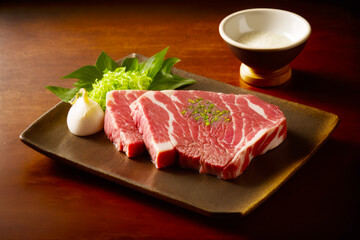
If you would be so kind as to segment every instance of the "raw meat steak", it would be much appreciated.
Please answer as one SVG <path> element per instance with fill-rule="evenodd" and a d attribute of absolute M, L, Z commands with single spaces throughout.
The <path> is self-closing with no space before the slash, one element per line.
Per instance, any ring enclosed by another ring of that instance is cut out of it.
<path fill-rule="evenodd" d="M 200 91 L 165 90 L 167 91 L 149 91 L 145 93 L 130 105 L 131 113 L 135 123 L 143 137 L 146 146 L 154 164 L 159 169 L 175 163 L 183 167 L 196 169 L 201 173 L 217 175 L 220 179 L 232 179 L 237 177 L 245 170 L 252 158 L 276 147 L 283 141 L 287 134 L 286 119 L 278 107 L 265 102 L 252 95 L 239 95 Z"/>
<path fill-rule="evenodd" d="M 135 125 L 131 116 L 130 115 L 131 111 L 130 110 L 129 105 L 134 101 L 146 91 L 136 90 L 115 90 L 107 93 L 106 102 L 106 107 L 104 125 L 104 130 L 109 140 L 113 142 L 117 149 L 126 153 L 128 157 L 134 157 L 140 155 L 146 151 L 143 139 Z"/>

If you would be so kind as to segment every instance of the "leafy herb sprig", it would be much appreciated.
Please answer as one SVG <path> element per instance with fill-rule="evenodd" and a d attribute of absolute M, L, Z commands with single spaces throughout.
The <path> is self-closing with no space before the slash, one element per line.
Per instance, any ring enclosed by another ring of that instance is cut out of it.
<path fill-rule="evenodd" d="M 127 89 L 158 90 L 174 89 L 196 83 L 196 80 L 181 77 L 173 74 L 171 70 L 174 65 L 181 60 L 177 58 L 169 58 L 164 60 L 168 47 L 144 61 L 140 63 L 137 58 L 125 58 L 120 66 L 104 52 L 101 53 L 94 65 L 87 65 L 61 78 L 64 79 L 79 79 L 73 84 L 74 88 L 66 88 L 54 86 L 47 86 L 46 88 L 55 94 L 65 102 L 71 101 L 80 89 L 84 88 L 89 92 L 89 96 L 99 103 L 105 111 L 105 104 L 106 92 L 110 90 Z M 105 82 L 102 84 L 102 79 Z"/>

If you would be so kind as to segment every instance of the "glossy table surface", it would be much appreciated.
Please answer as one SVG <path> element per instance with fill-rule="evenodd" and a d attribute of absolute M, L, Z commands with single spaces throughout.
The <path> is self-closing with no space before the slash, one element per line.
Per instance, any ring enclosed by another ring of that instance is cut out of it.
<path fill-rule="evenodd" d="M 343 239 L 359 234 L 359 229 L 360 111 L 359 44 L 360 40 L 358 6 L 350 2 L 324 1 L 276 1 L 260 1 L 209 1 L 205 2 L 187 1 L 170 3 L 165 1 L 141 2 L 136 4 L 104 1 L 100 4 L 95 2 L 27 3 L 1 3 L 0 8 L 0 224 L 0 239 L 252 239 L 265 238 L 290 239 L 308 237 L 326 237 L 330 239 Z M 59 79 L 63 76 L 84 65 L 94 64 L 102 50 L 116 60 L 134 52 L 150 56 L 166 47 L 170 47 L 166 57 L 177 57 L 182 60 L 175 67 L 200 75 L 227 83 L 314 107 L 339 115 L 340 122 L 327 141 L 300 170 L 273 195 L 247 216 L 220 219 L 203 216 L 100 178 L 46 157 L 20 142 L 19 135 L 34 121 L 60 100 L 43 87 L 50 85 L 70 87 L 73 81 Z M 291 64 L 294 76 L 289 83 L 280 87 L 263 89 L 249 86 L 239 81 L 239 62 L 231 53 L 219 35 L 218 26 L 222 18 L 233 12 L 251 7 L 264 7 L 279 8 L 295 12 L 306 18 L 312 26 L 312 34 L 304 50 Z"/>

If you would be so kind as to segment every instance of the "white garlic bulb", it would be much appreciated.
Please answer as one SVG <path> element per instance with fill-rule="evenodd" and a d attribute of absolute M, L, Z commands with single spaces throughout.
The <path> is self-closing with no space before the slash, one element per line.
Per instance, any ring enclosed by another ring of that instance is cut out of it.
<path fill-rule="evenodd" d="M 72 106 L 69 111 L 67 117 L 67 125 L 71 133 L 78 136 L 87 136 L 98 132 L 103 129 L 104 123 L 104 112 L 98 103 L 91 99 L 87 95 L 87 91 L 82 88 L 76 96 L 75 100 L 71 102 Z M 81 96 L 78 96 L 80 92 Z"/>

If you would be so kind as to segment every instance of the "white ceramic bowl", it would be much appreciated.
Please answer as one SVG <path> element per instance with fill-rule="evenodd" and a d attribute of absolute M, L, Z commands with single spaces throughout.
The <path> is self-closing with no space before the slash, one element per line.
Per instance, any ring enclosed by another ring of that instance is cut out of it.
<path fill-rule="evenodd" d="M 283 10 L 266 8 L 257 8 L 253 9 L 249 9 L 236 12 L 224 18 L 219 25 L 219 32 L 224 41 L 225 41 L 234 55 L 244 64 L 248 67 L 259 70 L 272 71 L 285 67 L 301 52 L 311 33 L 311 28 L 309 23 L 302 17 L 294 13 Z M 282 36 L 290 40 L 286 43 L 281 45 L 270 45 L 272 46 L 257 45 L 253 46 L 245 43 L 241 43 L 238 41 L 241 37 L 251 32 L 256 32 L 269 33 Z"/>

